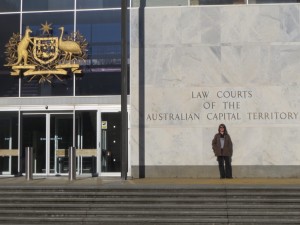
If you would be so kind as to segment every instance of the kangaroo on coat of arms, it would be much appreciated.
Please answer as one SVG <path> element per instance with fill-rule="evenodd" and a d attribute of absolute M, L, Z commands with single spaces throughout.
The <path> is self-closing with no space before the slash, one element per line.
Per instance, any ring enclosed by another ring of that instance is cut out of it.
<path fill-rule="evenodd" d="M 30 37 L 30 33 L 32 33 L 31 29 L 28 27 L 27 26 L 24 37 L 23 38 L 18 45 L 17 51 L 18 55 L 18 61 L 14 64 L 12 65 L 19 65 L 23 58 L 24 64 L 25 65 L 27 65 L 28 53 L 27 49 L 30 43 L 35 44 L 31 41 Z"/>

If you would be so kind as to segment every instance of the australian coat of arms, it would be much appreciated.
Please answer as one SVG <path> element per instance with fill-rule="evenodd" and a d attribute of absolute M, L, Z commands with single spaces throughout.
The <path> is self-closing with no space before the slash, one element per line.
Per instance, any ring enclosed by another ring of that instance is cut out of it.
<path fill-rule="evenodd" d="M 28 27 L 26 27 L 25 33 L 21 39 L 19 34 L 13 34 L 6 46 L 6 59 L 7 63 L 5 66 L 11 67 L 13 71 L 11 73 L 12 76 L 19 76 L 23 73 L 23 76 L 31 76 L 30 81 L 35 78 L 39 78 L 39 83 L 47 82 L 51 82 L 52 78 L 56 77 L 57 79 L 62 80 L 62 77 L 67 75 L 70 73 L 76 74 L 81 73 L 79 62 L 84 61 L 87 57 L 87 41 L 79 32 L 71 33 L 68 37 L 63 37 L 64 31 L 64 27 L 57 28 L 61 31 L 60 37 L 54 37 L 50 34 L 52 29 L 50 24 L 46 23 L 41 25 L 43 33 L 38 37 L 31 37 L 32 30 Z"/>

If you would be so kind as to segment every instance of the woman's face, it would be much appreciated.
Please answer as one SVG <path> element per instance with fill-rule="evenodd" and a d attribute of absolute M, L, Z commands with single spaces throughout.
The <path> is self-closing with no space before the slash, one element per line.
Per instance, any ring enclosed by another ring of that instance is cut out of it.
<path fill-rule="evenodd" d="M 224 133 L 224 126 L 220 126 L 219 129 L 221 133 Z"/>

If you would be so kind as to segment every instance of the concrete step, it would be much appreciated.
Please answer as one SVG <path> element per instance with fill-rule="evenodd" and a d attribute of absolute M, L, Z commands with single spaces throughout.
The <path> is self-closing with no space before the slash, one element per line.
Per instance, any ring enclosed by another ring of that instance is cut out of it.
<path fill-rule="evenodd" d="M 135 224 L 152 224 L 159 225 L 178 224 L 182 225 L 189 224 L 217 225 L 219 224 L 238 225 L 245 224 L 243 225 L 258 224 L 275 224 L 282 225 L 286 224 L 293 225 L 299 225 L 299 219 L 280 219 L 276 218 L 272 219 L 268 218 L 248 218 L 244 219 L 234 218 L 213 218 L 209 219 L 189 218 L 182 219 L 166 218 L 154 218 L 150 217 L 142 218 L 113 218 L 109 217 L 98 219 L 100 218 L 51 218 L 21 217 L 13 219 L 6 217 L 0 217 L 0 223 L 4 225 L 5 224 L 43 224 L 51 224 L 55 225 L 60 224 L 69 225 L 73 224 L 102 225 L 108 225 L 112 224 L 116 225 L 120 224 L 124 225 Z"/>
<path fill-rule="evenodd" d="M 52 187 L 31 187 L 6 188 L 0 187 L 0 224 L 59 224 L 63 225 L 96 224 L 114 225 L 123 224 L 173 224 L 233 224 L 260 224 L 300 224 L 300 188 L 243 188 L 216 188 L 211 190 L 206 188 L 149 188 L 111 188 L 107 189 L 101 188 L 74 188 Z"/>
<path fill-rule="evenodd" d="M 40 190 L 29 190 L 27 189 L 10 191 L 0 190 L 0 198 L 10 198 L 11 196 L 20 197 L 18 196 L 31 198 L 34 197 L 49 197 L 53 197 L 74 198 L 75 195 L 77 199 L 78 198 L 110 198 L 116 196 L 123 198 L 162 198 L 160 197 L 168 198 L 166 197 L 175 198 L 173 197 L 182 198 L 213 198 L 220 199 L 218 198 L 235 199 L 250 199 L 248 198 L 257 199 L 278 199 L 282 198 L 289 199 L 300 199 L 300 191 L 284 190 L 285 191 L 272 190 L 265 192 L 258 191 L 252 190 L 242 192 L 234 190 L 226 190 L 228 191 L 221 190 L 212 192 L 205 190 L 179 190 L 168 192 L 169 191 L 158 189 L 141 191 L 143 190 L 128 190 L 126 189 L 121 191 L 119 190 L 101 190 L 96 192 L 92 190 L 83 189 L 79 191 L 69 190 L 60 190 L 55 189 L 49 190 L 50 189 Z"/>
<path fill-rule="evenodd" d="M 183 211 L 183 210 L 178 211 L 162 210 L 132 210 L 128 209 L 116 210 L 84 210 L 74 211 L 69 209 L 63 210 L 31 210 L 25 209 L 27 210 L 0 210 L 0 216 L 11 216 L 34 217 L 63 217 L 61 216 L 70 217 L 105 217 L 110 216 L 122 218 L 130 217 L 134 216 L 135 218 L 154 217 L 159 217 L 182 218 L 187 217 L 194 218 L 198 217 L 202 218 L 227 217 L 228 213 L 226 210 L 219 210 L 215 211 L 209 210 L 203 211 L 205 210 L 187 210 Z M 295 215 L 295 213 L 289 212 L 290 215 Z M 243 214 L 248 215 L 246 212 Z M 231 213 L 234 215 L 234 212 Z"/>
<path fill-rule="evenodd" d="M 225 195 L 229 197 L 253 197 L 261 196 L 268 197 L 282 197 L 280 196 L 289 197 L 300 197 L 300 192 L 290 191 L 284 192 L 280 191 L 258 192 L 253 191 L 245 192 L 237 192 L 229 191 L 225 192 L 225 191 L 212 192 L 202 191 L 203 190 L 185 192 L 185 191 L 170 192 L 166 192 L 161 190 L 145 191 L 146 192 L 130 190 L 117 191 L 113 190 L 109 191 L 102 191 L 94 192 L 92 191 L 88 192 L 85 190 L 81 190 L 81 192 L 67 191 L 60 191 L 38 190 L 30 190 L 32 191 L 27 190 L 11 191 L 6 191 L 0 190 L 0 196 L 14 195 L 17 196 L 46 196 L 44 197 L 51 196 L 62 196 L 66 197 L 70 196 L 71 197 L 75 196 L 84 197 L 106 197 L 118 195 L 118 196 L 139 197 L 141 196 L 146 197 L 153 197 L 157 196 L 158 197 L 162 196 L 167 197 L 172 197 L 176 196 L 181 197 L 198 197 L 205 196 L 203 197 L 212 196 L 217 197 Z M 80 193 L 80 195 L 77 194 Z"/>
<path fill-rule="evenodd" d="M 144 209 L 161 209 L 184 210 L 203 210 L 222 209 L 253 210 L 299 210 L 300 212 L 300 204 L 272 204 L 274 203 L 266 204 L 242 204 L 244 205 L 236 204 L 228 204 L 224 203 L 218 204 L 207 203 L 189 204 L 148 204 L 142 203 L 138 204 L 132 203 L 126 203 L 114 204 L 106 203 L 96 204 L 90 203 L 72 204 L 64 203 L 60 204 L 52 203 L 43 203 L 37 202 L 35 203 L 16 204 L 14 203 L 0 203 L 0 210 L 11 209 L 29 209 L 33 210 L 38 209 L 64 209 L 81 210 L 93 208 L 99 210 L 103 210 L 112 208 L 118 210 L 126 208 L 129 208 L 133 210 Z"/>
<path fill-rule="evenodd" d="M 291 218 L 291 217 L 300 219 L 300 214 L 299 210 L 287 211 L 283 211 L 279 210 L 275 211 L 265 211 L 253 210 L 251 211 L 247 210 L 243 211 L 237 210 L 225 210 L 227 209 L 211 211 L 213 210 L 182 210 L 178 211 L 162 210 L 132 210 L 128 209 L 116 210 L 81 210 L 75 211 L 71 209 L 61 210 L 28 210 L 30 209 L 22 210 L 10 210 L 0 210 L 0 216 L 11 216 L 34 217 L 100 217 L 113 216 L 122 218 L 135 216 L 133 217 L 137 218 L 150 216 L 153 217 L 162 217 L 181 218 L 185 217 L 196 218 L 196 217 L 207 218 L 227 217 L 244 218 L 251 218 L 255 217 L 264 218 Z"/>
<path fill-rule="evenodd" d="M 0 217 L 0 224 L 13 224 L 11 223 L 19 224 L 29 224 L 27 223 L 36 224 L 74 224 L 89 224 L 87 225 L 97 224 L 101 225 L 108 224 L 123 224 L 121 225 L 130 224 L 174 224 L 208 224 L 206 225 L 213 224 L 228 224 L 228 218 L 209 218 L 205 219 L 197 218 L 186 218 L 182 219 L 172 218 L 155 218 L 151 217 L 137 218 L 124 218 L 104 217 L 100 219 L 95 217 L 93 218 L 47 218 L 25 217 L 20 217 L 13 219 L 9 217 Z"/>

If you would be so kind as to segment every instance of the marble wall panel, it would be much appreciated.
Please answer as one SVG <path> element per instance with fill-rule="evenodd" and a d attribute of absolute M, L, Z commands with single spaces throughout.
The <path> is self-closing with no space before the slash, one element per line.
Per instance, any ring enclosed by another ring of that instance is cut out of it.
<path fill-rule="evenodd" d="M 299 6 L 297 5 L 288 5 L 280 7 L 279 12 L 280 12 L 279 16 L 281 25 L 281 33 L 282 41 L 295 42 L 299 42 L 300 40 L 300 25 Z"/>
<path fill-rule="evenodd" d="M 145 159 L 146 165 L 201 165 L 205 162 L 202 156 L 202 148 L 201 146 L 203 142 L 202 137 L 202 129 L 192 129 L 188 127 L 183 127 L 175 129 L 171 127 L 163 126 L 165 127 L 150 128 L 146 130 L 146 146 L 151 146 L 151 150 L 145 151 Z M 192 140 L 194 141 L 187 142 L 187 140 Z"/>
<path fill-rule="evenodd" d="M 153 166 L 213 166 L 218 165 L 211 149 L 211 142 L 219 124 L 225 122 L 234 142 L 233 166 L 288 166 L 299 165 L 300 160 L 299 145 L 297 134 L 300 130 L 300 98 L 299 79 L 300 64 L 298 60 L 300 55 L 299 32 L 299 6 L 295 4 L 284 5 L 254 5 L 195 7 L 149 8 L 144 9 L 144 25 L 143 32 L 135 27 L 131 29 L 131 92 L 132 136 L 131 141 L 132 165 L 139 165 L 139 158 L 134 154 L 139 154 L 143 146 L 146 165 Z M 132 26 L 137 26 L 141 11 L 131 10 Z M 181 117 L 195 113 L 200 114 L 200 119 L 185 119 Z M 219 117 L 225 113 L 239 116 L 233 117 Z M 222 93 L 234 93 L 235 97 L 222 95 Z M 145 42 L 143 46 L 139 43 L 141 36 Z M 144 134 L 141 141 L 140 133 Z M 207 96 L 203 96 L 204 91 Z"/>

